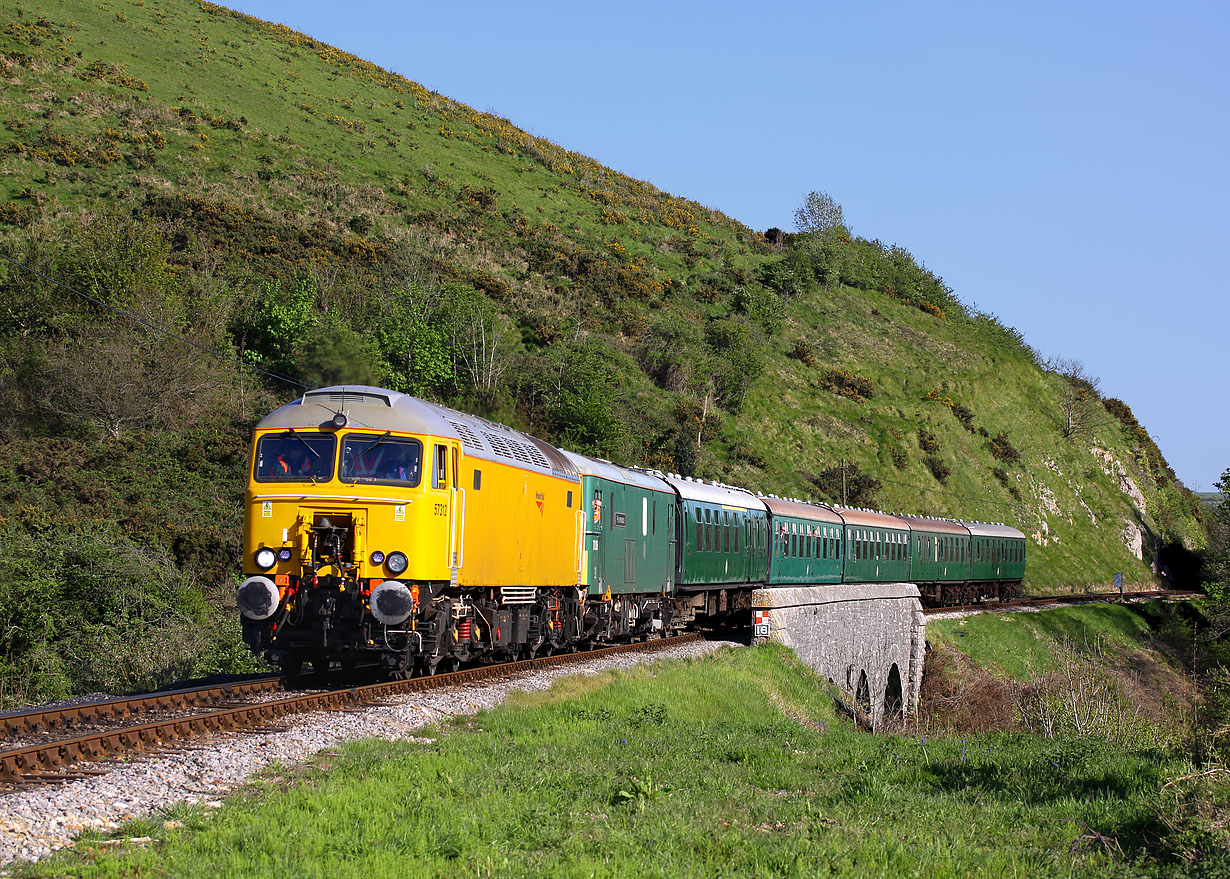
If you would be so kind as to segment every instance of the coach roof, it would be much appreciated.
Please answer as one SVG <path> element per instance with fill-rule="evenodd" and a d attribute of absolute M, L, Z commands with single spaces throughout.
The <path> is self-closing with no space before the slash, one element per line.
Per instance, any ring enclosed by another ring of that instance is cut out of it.
<path fill-rule="evenodd" d="M 676 489 L 682 499 L 722 506 L 737 507 L 750 510 L 764 511 L 766 508 L 760 499 L 745 489 L 713 483 L 707 483 L 702 480 L 694 480 L 676 475 L 667 475 L 664 480 Z"/>
<path fill-rule="evenodd" d="M 843 521 L 840 516 L 829 507 L 816 504 L 771 497 L 761 497 L 762 501 L 775 516 L 789 516 L 811 520 L 839 524 Z"/>
<path fill-rule="evenodd" d="M 565 456 L 577 472 L 584 476 L 593 476 L 615 482 L 639 487 L 650 490 L 674 494 L 673 488 L 658 476 L 644 471 L 623 467 L 602 459 L 596 459 L 561 449 L 561 454 Z"/>
<path fill-rule="evenodd" d="M 1017 539 L 1025 539 L 1025 534 L 1013 527 L 1000 524 L 990 523 L 965 522 L 961 523 L 975 536 Z"/>
<path fill-rule="evenodd" d="M 846 524 L 863 527 L 891 528 L 903 530 L 912 530 L 909 522 L 902 518 L 877 511 L 845 508 L 834 505 L 833 509 L 838 513 Z"/>
<path fill-rule="evenodd" d="M 901 515 L 900 517 L 909 523 L 912 530 L 916 531 L 956 535 L 963 537 L 968 537 L 970 532 L 962 523 L 952 520 L 910 515 Z"/>

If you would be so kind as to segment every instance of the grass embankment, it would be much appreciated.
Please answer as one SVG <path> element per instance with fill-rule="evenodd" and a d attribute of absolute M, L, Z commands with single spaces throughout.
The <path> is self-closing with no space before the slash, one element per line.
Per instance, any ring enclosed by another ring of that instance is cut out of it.
<path fill-rule="evenodd" d="M 72 853 L 17 872 L 21 875 L 154 876 L 760 876 L 1173 875 L 1200 841 L 1180 812 L 1192 781 L 1165 786 L 1193 770 L 1175 750 L 1115 746 L 1093 738 L 1060 741 L 1007 732 L 931 739 L 921 735 L 873 736 L 856 731 L 834 711 L 829 687 L 782 648 L 766 646 L 569 682 L 443 730 L 428 744 L 362 742 L 303 769 L 272 775 L 210 816 L 184 809 L 171 815 L 185 826 L 168 830 L 161 819 L 129 824 L 120 835 L 161 839 L 153 846 L 117 852 L 86 840 Z"/>

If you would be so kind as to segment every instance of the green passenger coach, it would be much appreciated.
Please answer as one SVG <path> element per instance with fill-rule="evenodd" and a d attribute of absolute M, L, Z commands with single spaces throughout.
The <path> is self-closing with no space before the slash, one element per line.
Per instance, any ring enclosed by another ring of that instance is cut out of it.
<path fill-rule="evenodd" d="M 1024 576 L 1026 553 L 1025 535 L 1015 528 L 1001 524 L 964 522 L 971 535 L 972 576 L 975 581 L 996 584 L 1000 599 L 1012 597 Z"/>
<path fill-rule="evenodd" d="M 843 570 L 842 547 L 843 520 L 832 509 L 816 504 L 771 497 L 761 497 L 771 514 L 772 541 L 772 556 L 768 583 L 772 586 L 800 584 L 833 584 L 841 582 Z"/>
<path fill-rule="evenodd" d="M 903 519 L 879 512 L 833 506 L 844 522 L 845 562 L 844 583 L 905 582 L 910 579 L 910 527 Z"/>
<path fill-rule="evenodd" d="M 587 587 L 590 597 L 636 593 L 668 594 L 673 590 L 675 559 L 674 530 L 677 498 L 673 489 L 661 479 L 649 473 L 622 467 L 569 452 L 563 452 L 581 477 L 578 531 L 583 531 L 579 586 Z"/>
<path fill-rule="evenodd" d="M 664 478 L 679 494 L 678 526 L 679 542 L 676 552 L 676 587 L 685 590 L 725 584 L 736 585 L 764 582 L 769 566 L 769 533 L 767 509 L 762 501 L 746 490 L 684 477 L 668 476 Z"/>
<path fill-rule="evenodd" d="M 907 515 L 900 517 L 907 521 L 911 529 L 911 571 L 910 580 L 918 585 L 922 598 L 926 601 L 938 601 L 941 594 L 954 591 L 955 587 L 949 588 L 951 584 L 966 584 L 970 579 L 971 566 L 970 535 L 966 527 L 957 521 Z"/>

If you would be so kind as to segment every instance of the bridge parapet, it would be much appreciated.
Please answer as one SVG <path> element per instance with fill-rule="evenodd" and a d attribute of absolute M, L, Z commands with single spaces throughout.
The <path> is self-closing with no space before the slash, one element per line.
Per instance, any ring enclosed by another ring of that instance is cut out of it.
<path fill-rule="evenodd" d="M 907 583 L 766 588 L 754 591 L 752 599 L 756 641 L 773 640 L 791 648 L 805 663 L 849 693 L 876 726 L 896 716 L 912 714 L 917 709 L 925 651 L 925 622 L 917 586 Z"/>

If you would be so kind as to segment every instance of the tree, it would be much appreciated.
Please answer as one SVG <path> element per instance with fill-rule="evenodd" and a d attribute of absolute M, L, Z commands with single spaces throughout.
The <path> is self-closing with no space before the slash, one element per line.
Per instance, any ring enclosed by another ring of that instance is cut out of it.
<path fill-rule="evenodd" d="M 846 227 L 841 205 L 825 192 L 811 191 L 806 197 L 803 204 L 793 212 L 795 225 L 800 233 L 817 234 L 838 230 L 846 231 Z"/>
<path fill-rule="evenodd" d="M 1067 358 L 1054 358 L 1047 363 L 1047 368 L 1063 380 L 1060 397 L 1063 436 L 1067 438 L 1092 432 L 1103 423 L 1099 415 L 1101 409 L 1099 379 L 1088 370 L 1080 360 Z"/>
<path fill-rule="evenodd" d="M 475 392 L 487 404 L 492 403 L 505 373 L 512 364 L 519 347 L 515 331 L 508 320 L 488 298 L 472 288 L 456 285 L 449 291 L 454 297 L 449 303 L 449 333 L 458 376 L 467 379 Z"/>

